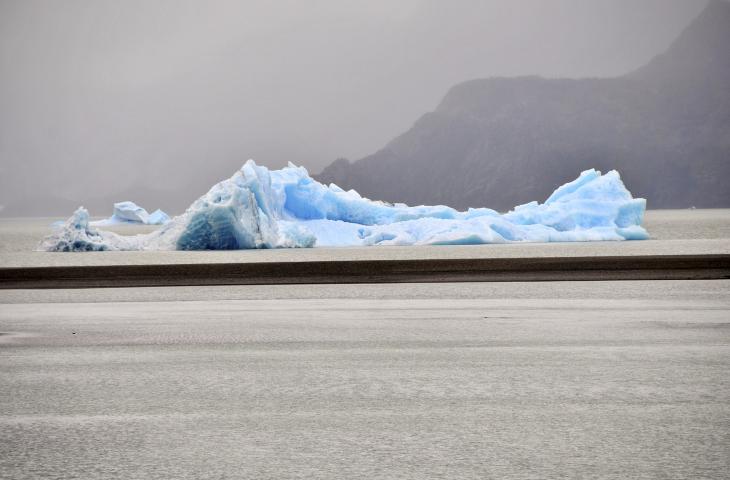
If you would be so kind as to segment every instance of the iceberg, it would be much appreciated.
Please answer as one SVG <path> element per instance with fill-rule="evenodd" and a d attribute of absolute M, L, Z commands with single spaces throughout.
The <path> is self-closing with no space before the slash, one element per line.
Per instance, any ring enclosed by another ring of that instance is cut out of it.
<path fill-rule="evenodd" d="M 151 225 L 161 225 L 166 223 L 171 219 L 166 213 L 159 209 L 150 214 L 143 208 L 130 201 L 122 201 L 114 204 L 113 211 L 113 215 L 107 219 L 91 222 L 92 225 L 101 226 L 123 224 L 129 223 Z"/>
<path fill-rule="evenodd" d="M 148 215 L 147 224 L 150 225 L 161 225 L 167 223 L 170 219 L 169 215 L 163 211 L 158 209 Z"/>
<path fill-rule="evenodd" d="M 149 234 L 126 236 L 100 230 L 89 219 L 89 212 L 81 206 L 61 227 L 44 239 L 39 248 L 48 251 L 156 250 L 216 250 L 387 245 L 462 245 L 496 243 L 642 240 L 649 237 L 642 225 L 646 204 L 644 199 L 632 197 L 615 170 L 605 174 L 593 169 L 582 172 L 578 178 L 560 187 L 543 203 L 533 202 L 518 206 L 504 214 L 484 207 L 459 211 L 447 206 L 411 206 L 369 200 L 354 190 L 346 191 L 334 184 L 324 185 L 311 178 L 305 168 L 293 165 L 272 171 L 250 160 L 230 178 L 215 185 L 185 211 Z M 145 210 L 130 202 L 115 205 L 115 217 L 144 219 Z"/>

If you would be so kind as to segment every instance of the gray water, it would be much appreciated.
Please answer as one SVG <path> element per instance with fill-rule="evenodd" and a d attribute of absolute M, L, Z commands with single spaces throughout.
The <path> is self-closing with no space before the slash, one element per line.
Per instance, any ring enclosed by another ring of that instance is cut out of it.
<path fill-rule="evenodd" d="M 593 282 L 283 286 L 17 291 L 0 291 L 0 478 L 180 478 L 728 478 L 730 459 L 730 281 Z"/>

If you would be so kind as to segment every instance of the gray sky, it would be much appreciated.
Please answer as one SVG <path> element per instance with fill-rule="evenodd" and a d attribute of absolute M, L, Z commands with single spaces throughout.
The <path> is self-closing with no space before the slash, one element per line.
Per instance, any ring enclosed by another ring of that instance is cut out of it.
<path fill-rule="evenodd" d="M 665 48 L 705 5 L 705 0 L 541 0 L 447 1 L 424 0 L 267 0 L 263 1 L 105 0 L 0 0 L 0 206 L 34 192 L 84 203 L 87 199 L 120 192 L 133 200 L 134 191 L 152 190 L 189 191 L 191 201 L 216 179 L 228 176 L 249 157 L 274 168 L 292 161 L 316 172 L 339 156 L 358 159 L 378 149 L 435 106 L 451 85 L 473 78 L 535 74 L 551 77 L 617 76 L 638 67 Z"/>

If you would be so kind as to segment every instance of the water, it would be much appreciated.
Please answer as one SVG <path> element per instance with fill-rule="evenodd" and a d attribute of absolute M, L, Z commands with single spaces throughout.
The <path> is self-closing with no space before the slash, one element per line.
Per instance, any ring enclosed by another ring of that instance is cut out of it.
<path fill-rule="evenodd" d="M 730 281 L 654 282 L 597 282 L 181 287 L 69 290 L 0 290 L 0 478 L 186 479 L 223 478 L 724 478 L 730 466 Z M 401 257 L 408 258 L 718 252 L 728 250 L 730 210 L 648 211 L 646 226 L 657 241 L 614 243 L 412 248 L 328 249 L 262 252 L 109 252 L 97 254 L 54 254 L 30 252 L 48 230 L 51 219 L 0 220 L 0 266 L 88 263 L 251 261 Z M 152 227 L 121 226 L 119 233 L 135 234 Z"/>
<path fill-rule="evenodd" d="M 23 291 L 0 291 L 0 419 L 0 478 L 180 478 L 723 478 L 730 468 L 730 281 L 594 282 L 281 286 Z"/>

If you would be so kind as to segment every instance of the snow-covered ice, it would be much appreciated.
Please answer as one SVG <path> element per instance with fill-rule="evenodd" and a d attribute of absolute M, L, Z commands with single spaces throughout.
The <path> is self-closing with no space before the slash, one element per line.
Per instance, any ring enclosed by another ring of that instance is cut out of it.
<path fill-rule="evenodd" d="M 122 201 L 114 204 L 113 215 L 106 219 L 91 222 L 92 225 L 101 226 L 113 225 L 130 223 L 150 225 L 161 225 L 166 223 L 171 219 L 166 213 L 159 209 L 150 214 L 143 208 L 130 201 Z"/>
<path fill-rule="evenodd" d="M 100 230 L 90 222 L 88 212 L 82 207 L 60 228 L 42 242 L 39 248 L 50 251 L 130 250 L 216 250 L 329 246 L 401 245 L 453 245 L 518 242 L 546 242 L 632 240 L 647 239 L 648 235 L 642 224 L 646 203 L 644 199 L 634 199 L 614 170 L 603 175 L 594 169 L 583 171 L 577 179 L 560 187 L 543 203 L 533 202 L 519 206 L 504 215 L 485 207 L 461 211 L 445 206 L 411 206 L 368 200 L 353 190 L 346 191 L 333 184 L 326 186 L 312 179 L 304 168 L 292 165 L 274 172 L 249 160 L 230 178 L 215 185 L 188 208 L 186 212 L 170 220 L 157 230 L 146 235 L 124 236 Z M 130 202 L 124 202 L 121 218 L 142 218 L 144 210 Z"/>

